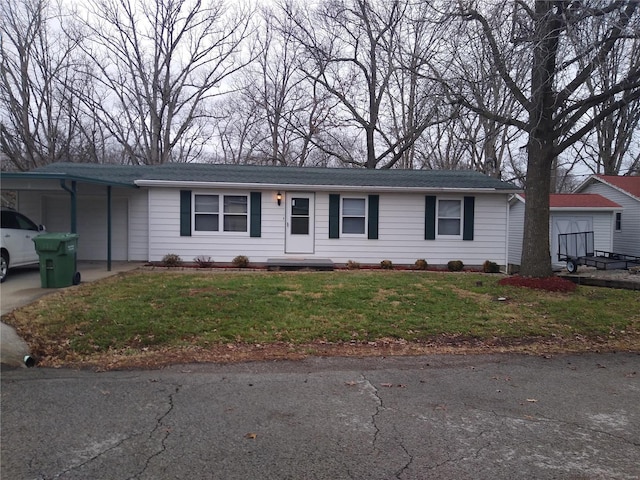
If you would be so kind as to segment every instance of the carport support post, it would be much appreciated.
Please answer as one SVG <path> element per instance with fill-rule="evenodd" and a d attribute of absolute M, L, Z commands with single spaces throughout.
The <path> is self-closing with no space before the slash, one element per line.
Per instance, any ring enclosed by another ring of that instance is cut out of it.
<path fill-rule="evenodd" d="M 107 188 L 107 270 L 111 272 L 112 266 L 112 188 L 110 184 Z"/>

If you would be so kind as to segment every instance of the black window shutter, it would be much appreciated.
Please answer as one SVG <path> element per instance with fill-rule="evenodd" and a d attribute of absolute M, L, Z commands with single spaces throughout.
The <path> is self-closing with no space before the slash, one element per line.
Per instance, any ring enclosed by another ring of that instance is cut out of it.
<path fill-rule="evenodd" d="M 436 196 L 425 196 L 425 240 L 434 240 L 436 237 Z"/>
<path fill-rule="evenodd" d="M 261 237 L 261 192 L 250 192 L 250 237 Z"/>
<path fill-rule="evenodd" d="M 180 190 L 180 236 L 191 236 L 191 208 L 192 198 L 190 190 Z"/>
<path fill-rule="evenodd" d="M 379 195 L 368 195 L 368 205 L 369 209 L 368 216 L 368 239 L 378 239 L 379 208 Z"/>
<path fill-rule="evenodd" d="M 340 195 L 336 194 L 329 194 L 329 238 L 339 238 L 340 216 Z"/>
<path fill-rule="evenodd" d="M 465 196 L 464 199 L 464 212 L 463 235 L 463 240 L 474 240 L 474 215 L 475 197 Z"/>

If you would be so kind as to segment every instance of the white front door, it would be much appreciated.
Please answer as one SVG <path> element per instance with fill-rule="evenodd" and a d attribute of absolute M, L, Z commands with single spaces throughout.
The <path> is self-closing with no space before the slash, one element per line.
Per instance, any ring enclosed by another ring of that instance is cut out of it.
<path fill-rule="evenodd" d="M 314 253 L 314 229 L 315 193 L 286 193 L 286 226 L 285 253 Z"/>

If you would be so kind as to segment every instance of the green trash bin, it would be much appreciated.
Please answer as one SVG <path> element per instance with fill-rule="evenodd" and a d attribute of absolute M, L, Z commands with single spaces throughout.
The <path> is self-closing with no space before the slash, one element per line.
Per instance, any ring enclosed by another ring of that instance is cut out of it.
<path fill-rule="evenodd" d="M 77 244 L 79 235 L 71 233 L 46 233 L 34 237 L 35 249 L 39 256 L 41 284 L 42 288 L 59 288 L 80 284 L 80 274 L 77 270 Z"/>

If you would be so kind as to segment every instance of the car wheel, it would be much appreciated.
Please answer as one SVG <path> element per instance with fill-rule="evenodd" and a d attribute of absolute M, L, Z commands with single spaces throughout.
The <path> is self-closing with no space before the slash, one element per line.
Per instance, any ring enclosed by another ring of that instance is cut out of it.
<path fill-rule="evenodd" d="M 5 281 L 7 276 L 9 265 L 9 261 L 8 256 L 6 253 L 2 252 L 0 256 L 0 283 Z"/>

